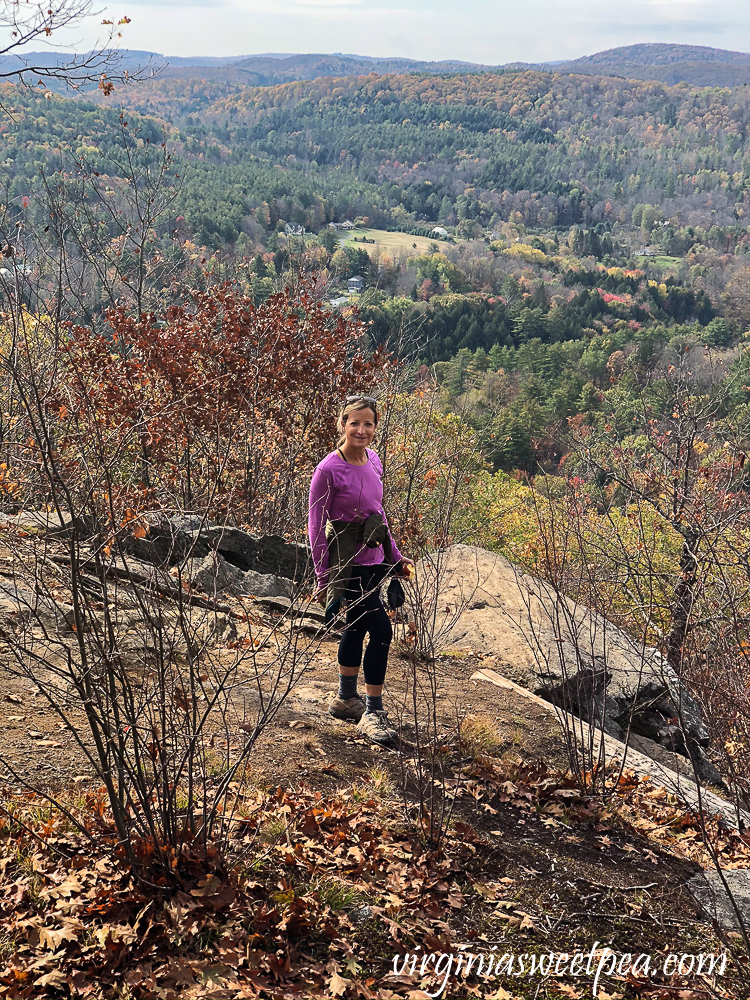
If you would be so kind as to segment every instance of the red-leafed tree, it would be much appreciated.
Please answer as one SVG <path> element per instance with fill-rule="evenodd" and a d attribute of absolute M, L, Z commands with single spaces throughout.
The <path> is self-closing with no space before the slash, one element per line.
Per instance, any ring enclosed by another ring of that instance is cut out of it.
<path fill-rule="evenodd" d="M 194 294 L 192 304 L 170 309 L 161 320 L 154 316 L 132 317 L 123 310 L 111 310 L 104 335 L 85 327 L 74 327 L 62 348 L 62 362 L 46 409 L 55 416 L 56 459 L 67 481 L 76 480 L 95 507 L 94 516 L 115 522 L 129 512 L 195 510 L 213 519 L 247 525 L 256 530 L 293 534 L 304 514 L 309 475 L 324 451 L 334 443 L 336 410 L 347 393 L 367 389 L 389 367 L 386 356 L 369 352 L 361 322 L 330 313 L 302 292 L 293 297 L 281 292 L 260 305 L 228 284 Z"/>

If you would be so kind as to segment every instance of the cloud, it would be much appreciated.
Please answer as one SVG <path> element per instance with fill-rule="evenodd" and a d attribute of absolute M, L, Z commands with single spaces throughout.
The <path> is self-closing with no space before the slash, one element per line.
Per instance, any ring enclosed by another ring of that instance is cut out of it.
<path fill-rule="evenodd" d="M 232 5 L 230 0 L 196 0 L 127 0 L 127 6 L 144 7 L 165 7 L 173 9 L 214 8 L 228 8 Z M 207 56 L 212 53 L 206 53 Z"/>
<path fill-rule="evenodd" d="M 363 0 L 324 0 L 324 3 L 319 0 L 296 0 L 296 5 L 304 9 L 308 8 L 325 7 L 344 7 L 360 6 Z M 288 9 L 294 9 L 291 5 Z M 276 10 L 279 9 L 277 4 Z"/>
<path fill-rule="evenodd" d="M 340 18 L 342 22 L 358 23 L 372 22 L 375 28 L 381 19 L 405 18 L 418 17 L 418 13 L 408 8 L 367 8 L 350 6 L 345 0 L 293 0 L 287 7 L 280 7 L 284 14 L 299 16 L 307 16 L 326 21 L 336 18 Z M 257 5 L 257 11 L 267 11 L 267 4 L 262 2 Z M 356 45 L 356 40 L 351 40 L 348 45 Z M 274 12 L 278 14 L 280 8 L 277 4 Z M 248 9 L 244 3 L 242 9 Z"/>
<path fill-rule="evenodd" d="M 117 17 L 130 13 L 133 21 L 121 39 L 123 46 L 161 51 L 174 56 L 204 55 L 229 56 L 262 52 L 344 52 L 383 57 L 398 56 L 429 60 L 454 58 L 488 64 L 521 61 L 566 60 L 617 46 L 650 41 L 703 43 L 737 50 L 750 27 L 750 5 L 731 0 L 616 0 L 605 7 L 600 0 L 524 0 L 523 4 L 502 0 L 272 0 L 136 0 L 117 0 Z"/>
<path fill-rule="evenodd" d="M 598 35 L 625 33 L 629 36 L 636 34 L 640 36 L 640 40 L 649 42 L 650 36 L 659 35 L 669 36 L 670 41 L 677 43 L 677 36 L 681 34 L 722 34 L 732 29 L 739 29 L 741 25 L 729 24 L 717 24 L 712 21 L 702 21 L 680 22 L 679 26 L 672 22 L 636 21 L 620 22 L 605 22 L 597 28 Z"/>

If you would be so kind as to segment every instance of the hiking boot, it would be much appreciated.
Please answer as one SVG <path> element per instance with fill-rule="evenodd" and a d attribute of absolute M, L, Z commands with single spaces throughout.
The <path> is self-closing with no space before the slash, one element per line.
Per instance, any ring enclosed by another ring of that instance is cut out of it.
<path fill-rule="evenodd" d="M 372 742 L 386 748 L 397 749 L 401 746 L 398 734 L 391 726 L 384 709 L 372 712 L 366 712 L 359 721 L 357 728 L 360 733 Z"/>
<path fill-rule="evenodd" d="M 328 711 L 330 715 L 337 719 L 358 722 L 365 713 L 366 704 L 364 698 L 358 694 L 348 699 L 343 699 L 337 695 L 333 697 L 329 705 Z"/>

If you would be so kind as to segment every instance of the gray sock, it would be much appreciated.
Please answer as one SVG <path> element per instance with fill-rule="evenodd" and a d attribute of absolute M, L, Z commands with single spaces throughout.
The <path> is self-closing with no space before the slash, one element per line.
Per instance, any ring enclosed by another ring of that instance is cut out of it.
<path fill-rule="evenodd" d="M 351 676 L 344 676 L 339 673 L 339 684 L 338 697 L 344 700 L 347 700 L 357 695 L 357 675 Z"/>
<path fill-rule="evenodd" d="M 383 710 L 383 703 L 382 696 L 373 696 L 366 693 L 366 712 L 371 713 Z"/>

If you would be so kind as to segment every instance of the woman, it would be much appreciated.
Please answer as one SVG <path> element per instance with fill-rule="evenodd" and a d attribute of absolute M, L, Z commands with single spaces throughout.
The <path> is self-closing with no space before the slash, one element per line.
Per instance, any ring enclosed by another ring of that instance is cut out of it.
<path fill-rule="evenodd" d="M 398 575 L 409 576 L 413 562 L 401 555 L 389 531 L 383 508 L 382 465 L 376 453 L 369 448 L 378 425 L 377 400 L 366 396 L 348 396 L 337 424 L 341 435 L 337 448 L 318 464 L 310 484 L 309 535 L 321 603 L 325 603 L 327 621 L 337 613 L 341 596 L 347 600 L 346 617 L 338 652 L 339 688 L 328 709 L 335 718 L 357 721 L 360 733 L 381 746 L 398 747 L 398 738 L 383 709 L 382 694 L 392 633 L 391 622 L 380 600 L 379 589 L 392 563 Z M 365 681 L 365 700 L 358 694 L 356 681 L 362 664 Z M 370 636 L 363 660 L 364 635 Z"/>

